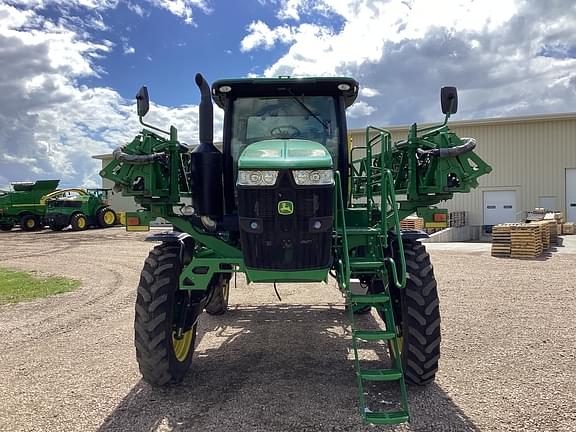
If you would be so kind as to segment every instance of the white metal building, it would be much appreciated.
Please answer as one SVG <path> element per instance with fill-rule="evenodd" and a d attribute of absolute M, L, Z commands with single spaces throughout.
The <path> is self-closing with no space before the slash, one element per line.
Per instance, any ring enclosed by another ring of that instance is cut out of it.
<path fill-rule="evenodd" d="M 479 187 L 468 194 L 456 194 L 454 199 L 440 205 L 452 211 L 467 211 L 468 224 L 476 226 L 518 221 L 523 212 L 539 206 L 564 211 L 567 221 L 576 222 L 576 113 L 546 115 L 466 121 L 452 121 L 448 124 L 461 137 L 474 137 L 477 141 L 476 153 L 492 166 L 493 171 L 479 179 Z M 125 198 L 115 193 L 112 206 L 119 211 L 130 211 L 135 209 L 133 198 Z M 361 146 L 364 142 L 364 129 L 349 130 L 353 146 Z M 392 132 L 394 140 L 406 138 L 408 125 L 387 128 Z M 99 155 L 93 157 L 102 160 L 103 167 L 112 159 L 111 155 Z M 103 179 L 103 187 L 109 188 L 113 186 L 110 181 Z"/>
<path fill-rule="evenodd" d="M 543 115 L 467 121 L 450 121 L 449 126 L 461 137 L 474 137 L 477 142 L 476 153 L 492 166 L 493 171 L 479 179 L 479 187 L 468 194 L 455 194 L 455 198 L 439 205 L 451 211 L 466 211 L 469 225 L 492 225 L 505 222 L 514 222 L 520 218 L 523 212 L 538 207 L 561 210 L 568 221 L 576 222 L 576 113 Z M 406 139 L 408 126 L 386 128 L 392 132 L 394 140 Z M 364 130 L 351 130 L 352 144 L 356 146 L 364 145 Z"/>

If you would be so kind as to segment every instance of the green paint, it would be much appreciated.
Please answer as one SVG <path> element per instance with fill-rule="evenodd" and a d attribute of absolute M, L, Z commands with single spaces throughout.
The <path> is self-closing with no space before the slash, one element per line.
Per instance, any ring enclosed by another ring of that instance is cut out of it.
<path fill-rule="evenodd" d="M 332 159 L 327 149 L 320 144 L 312 141 L 293 139 L 281 139 L 261 141 L 251 144 L 244 149 L 238 161 L 238 169 L 328 169 L 332 167 Z"/>
<path fill-rule="evenodd" d="M 327 281 L 329 268 L 321 269 L 290 271 L 281 271 L 263 270 L 246 268 L 245 270 L 246 276 L 249 282 L 260 283 L 270 283 L 275 282 L 286 283 L 323 282 Z"/>

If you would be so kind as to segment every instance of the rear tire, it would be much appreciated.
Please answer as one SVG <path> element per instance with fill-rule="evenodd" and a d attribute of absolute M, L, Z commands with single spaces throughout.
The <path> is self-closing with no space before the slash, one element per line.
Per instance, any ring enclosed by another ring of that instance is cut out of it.
<path fill-rule="evenodd" d="M 70 224 L 72 228 L 72 230 L 76 231 L 80 231 L 85 230 L 88 228 L 88 220 L 86 216 L 82 213 L 77 213 L 72 216 L 70 220 Z"/>
<path fill-rule="evenodd" d="M 180 340 L 175 339 L 175 326 L 179 321 L 177 304 L 190 296 L 190 292 L 179 290 L 179 277 L 182 265 L 180 261 L 180 246 L 171 244 L 161 244 L 152 250 L 145 262 L 141 275 L 137 293 L 135 320 L 135 338 L 136 356 L 143 379 L 154 386 L 161 386 L 182 381 L 191 364 L 196 336 L 197 324 L 193 325 Z"/>
<path fill-rule="evenodd" d="M 390 291 L 395 308 L 395 320 L 401 331 L 401 347 L 402 363 L 407 383 L 421 386 L 426 385 L 434 381 L 440 355 L 440 346 L 441 338 L 439 301 L 436 281 L 429 254 L 427 253 L 424 245 L 417 241 L 404 240 L 403 244 L 405 254 L 407 274 L 406 288 L 397 290 L 392 283 Z"/>
<path fill-rule="evenodd" d="M 33 231 L 38 230 L 40 225 L 40 221 L 38 217 L 34 215 L 28 214 L 21 216 L 20 222 L 20 226 L 22 230 L 27 231 Z"/>
<path fill-rule="evenodd" d="M 210 315 L 221 315 L 227 312 L 228 308 L 229 293 L 230 287 L 230 280 L 222 274 L 217 274 L 214 278 L 217 285 L 214 289 L 212 296 L 210 300 L 205 307 L 206 312 Z"/>
<path fill-rule="evenodd" d="M 116 223 L 117 217 L 115 212 L 111 208 L 107 207 L 101 207 L 97 212 L 97 217 L 98 225 L 102 228 L 106 228 L 114 226 Z"/>

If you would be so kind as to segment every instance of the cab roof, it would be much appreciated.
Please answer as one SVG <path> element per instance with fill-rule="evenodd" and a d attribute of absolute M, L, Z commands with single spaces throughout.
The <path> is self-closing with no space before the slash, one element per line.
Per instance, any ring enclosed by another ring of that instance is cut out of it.
<path fill-rule="evenodd" d="M 226 79 L 215 81 L 212 85 L 212 96 L 214 101 L 219 107 L 224 108 L 227 99 L 233 99 L 239 97 L 258 97 L 289 96 L 288 88 L 295 96 L 344 96 L 346 108 L 353 104 L 357 96 L 359 86 L 357 81 L 352 78 L 346 77 L 337 77 L 323 78 L 324 77 L 305 78 L 277 77 L 279 78 L 258 78 L 236 79 Z M 340 85 L 344 90 L 339 89 Z"/>

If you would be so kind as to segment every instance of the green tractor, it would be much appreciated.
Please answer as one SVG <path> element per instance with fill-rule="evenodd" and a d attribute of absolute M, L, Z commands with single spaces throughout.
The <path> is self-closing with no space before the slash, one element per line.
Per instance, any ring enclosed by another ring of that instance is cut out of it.
<path fill-rule="evenodd" d="M 45 195 L 55 190 L 59 184 L 59 180 L 41 180 L 34 182 L 15 182 L 11 183 L 12 191 L 0 191 L 0 231 L 9 231 L 15 226 L 19 224 L 21 229 L 25 231 L 32 231 L 40 229 L 44 226 L 44 221 L 45 205 L 41 202 L 41 198 Z"/>
<path fill-rule="evenodd" d="M 42 201 L 46 204 L 45 220 L 49 227 L 54 231 L 59 231 L 69 226 L 75 231 L 79 231 L 84 230 L 90 227 L 96 227 L 105 228 L 114 226 L 117 222 L 117 216 L 113 209 L 109 207 L 109 189 L 65 189 L 56 191 L 43 197 Z"/>
<path fill-rule="evenodd" d="M 423 130 L 412 124 L 406 140 L 393 143 L 389 131 L 368 126 L 364 146 L 349 150 L 345 111 L 356 100 L 359 84 L 352 78 L 317 78 L 237 79 L 216 81 L 211 88 L 199 73 L 195 79 L 201 93 L 199 116 L 200 144 L 193 151 L 179 141 L 174 126 L 166 131 L 142 122 L 150 106 L 146 86 L 137 93 L 137 111 L 144 129 L 131 142 L 113 151 L 114 160 L 99 173 L 115 183 L 115 190 L 133 198 L 144 209 L 126 215 L 127 230 L 147 230 L 150 221 L 160 216 L 171 223 L 175 231 L 153 234 L 146 239 L 158 243 L 146 258 L 137 291 L 135 323 L 136 356 L 143 378 L 152 385 L 161 386 L 181 381 L 191 366 L 198 320 L 203 310 L 210 314 L 224 314 L 228 305 L 229 283 L 232 273 L 244 273 L 248 283 L 318 283 L 333 278 L 344 295 L 350 319 L 361 415 L 366 423 L 393 424 L 409 420 L 405 382 L 422 386 L 434 381 L 440 355 L 440 319 L 437 287 L 429 255 L 420 240 L 428 235 L 422 231 L 401 231 L 400 220 L 417 211 L 435 220 L 433 205 L 478 186 L 477 179 L 492 169 L 474 153 L 475 139 L 458 137 L 446 126 L 449 116 L 457 111 L 457 95 L 455 87 L 442 88 L 441 99 L 445 122 Z M 365 397 L 365 382 L 395 382 L 398 389 L 398 410 L 375 409 Z M 392 365 L 375 369 L 365 368 L 357 347 L 365 341 L 377 342 L 388 349 Z M 213 101 L 225 111 L 222 152 L 213 145 Z M 381 329 L 363 329 L 355 314 L 374 308 L 382 320 Z M 446 213 L 439 210 L 440 221 Z"/>

